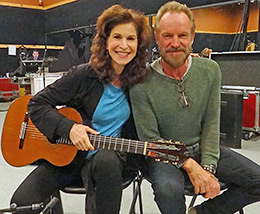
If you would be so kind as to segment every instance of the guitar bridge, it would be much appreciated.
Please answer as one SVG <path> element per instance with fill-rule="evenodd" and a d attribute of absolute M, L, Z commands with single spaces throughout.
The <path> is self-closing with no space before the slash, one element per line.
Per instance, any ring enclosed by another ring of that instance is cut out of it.
<path fill-rule="evenodd" d="M 26 128 L 27 124 L 26 122 L 22 122 L 21 129 L 20 130 L 19 139 L 24 139 L 25 135 Z"/>
<path fill-rule="evenodd" d="M 20 141 L 19 145 L 19 149 L 22 149 L 23 147 L 25 137 L 27 124 L 28 124 L 28 120 L 29 118 L 28 113 L 27 111 L 25 117 L 24 122 L 22 122 L 21 128 L 19 136 Z"/>

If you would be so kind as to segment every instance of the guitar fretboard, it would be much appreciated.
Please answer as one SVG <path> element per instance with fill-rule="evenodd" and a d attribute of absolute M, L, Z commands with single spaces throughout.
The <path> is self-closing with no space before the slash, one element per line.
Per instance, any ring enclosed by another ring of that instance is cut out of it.
<path fill-rule="evenodd" d="M 91 142 L 94 147 L 94 148 L 98 149 L 98 148 L 110 150 L 139 154 L 146 154 L 147 142 L 140 141 L 127 139 L 114 137 L 99 135 L 92 134 L 88 134 L 90 142 Z M 69 139 L 65 138 L 59 138 L 56 142 L 56 143 L 73 145 L 72 144 L 72 143 Z"/>

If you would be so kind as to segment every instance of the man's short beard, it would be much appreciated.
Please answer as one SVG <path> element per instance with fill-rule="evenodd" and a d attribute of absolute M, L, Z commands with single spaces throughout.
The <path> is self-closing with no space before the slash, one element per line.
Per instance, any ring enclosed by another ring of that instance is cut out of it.
<path fill-rule="evenodd" d="M 175 69 L 181 67 L 186 61 L 190 54 L 191 50 L 191 46 L 186 49 L 187 48 L 180 48 L 178 49 L 170 48 L 170 51 L 168 48 L 167 50 L 160 47 L 160 45 L 158 46 L 160 54 L 162 57 L 162 58 L 170 67 Z M 166 53 L 171 51 L 182 51 L 182 54 L 179 55 L 174 57 L 167 55 L 168 54 Z"/>

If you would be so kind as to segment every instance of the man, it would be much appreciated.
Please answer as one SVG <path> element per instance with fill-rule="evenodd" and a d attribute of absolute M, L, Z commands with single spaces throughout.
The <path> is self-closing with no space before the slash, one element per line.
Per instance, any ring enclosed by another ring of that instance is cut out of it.
<path fill-rule="evenodd" d="M 193 185 L 195 194 L 201 194 L 206 198 L 210 199 L 197 206 L 190 209 L 188 214 L 234 213 L 249 204 L 260 200 L 260 167 L 251 161 L 227 148 L 219 148 L 220 93 L 221 72 L 216 62 L 205 58 L 191 57 L 190 53 L 195 33 L 194 19 L 191 11 L 184 5 L 173 1 L 167 3 L 160 8 L 156 16 L 155 37 L 160 52 L 161 58 L 152 63 L 148 69 L 149 73 L 146 81 L 133 87 L 131 91 L 131 97 L 133 112 L 139 138 L 143 140 L 151 141 L 160 139 L 181 141 L 188 146 L 199 144 L 199 152 L 179 166 L 154 161 L 151 157 L 146 159 L 147 172 L 145 176 L 152 184 L 157 205 L 163 214 L 184 214 L 186 210 L 184 190 L 185 182 L 190 181 Z M 218 178 L 229 185 L 229 189 L 221 194 Z"/>
<path fill-rule="evenodd" d="M 39 52 L 36 50 L 34 50 L 32 54 L 33 60 L 38 60 L 39 56 Z"/>

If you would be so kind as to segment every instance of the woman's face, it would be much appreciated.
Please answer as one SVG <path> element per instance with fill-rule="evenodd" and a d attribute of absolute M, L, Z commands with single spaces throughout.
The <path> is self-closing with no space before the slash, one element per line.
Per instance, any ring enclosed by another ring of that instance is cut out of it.
<path fill-rule="evenodd" d="M 107 40 L 107 47 L 106 47 L 112 60 L 112 65 L 116 72 L 120 74 L 123 70 L 126 64 L 127 65 L 135 56 L 137 51 L 138 41 L 136 29 L 134 24 L 132 23 L 128 23 L 124 24 L 119 24 L 114 27 L 111 32 Z"/>

